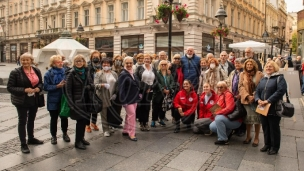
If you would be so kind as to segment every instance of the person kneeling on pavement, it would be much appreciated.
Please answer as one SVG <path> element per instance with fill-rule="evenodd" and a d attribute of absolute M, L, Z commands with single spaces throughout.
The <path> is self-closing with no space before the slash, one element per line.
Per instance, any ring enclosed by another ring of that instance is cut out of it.
<path fill-rule="evenodd" d="M 235 108 L 234 95 L 228 90 L 226 82 L 222 81 L 221 81 L 217 83 L 218 94 L 219 98 L 216 105 L 218 105 L 218 110 L 213 111 L 213 115 L 215 115 L 215 119 L 209 126 L 211 131 L 217 133 L 218 137 L 218 140 L 214 143 L 217 145 L 227 145 L 229 144 L 229 140 L 232 135 L 232 130 L 238 128 L 241 124 L 241 120 L 231 121 L 228 119 L 227 115 L 231 113 L 232 113 Z"/>
<path fill-rule="evenodd" d="M 180 130 L 180 120 L 185 124 L 187 124 L 187 128 L 191 128 L 191 123 L 193 123 L 195 118 L 195 112 L 197 107 L 198 99 L 197 94 L 196 94 L 190 81 L 190 80 L 185 79 L 183 83 L 183 89 L 177 93 L 176 97 L 174 98 L 173 105 L 175 109 L 174 114 L 174 118 L 176 122 L 176 127 L 174 131 L 174 133 L 178 133 Z"/>

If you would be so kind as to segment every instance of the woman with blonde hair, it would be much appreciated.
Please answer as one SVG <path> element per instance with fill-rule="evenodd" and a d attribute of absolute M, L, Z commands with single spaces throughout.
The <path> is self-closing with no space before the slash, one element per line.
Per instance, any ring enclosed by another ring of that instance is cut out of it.
<path fill-rule="evenodd" d="M 257 147 L 259 142 L 260 122 L 259 114 L 255 112 L 256 108 L 256 103 L 254 100 L 254 95 L 256 88 L 259 83 L 260 80 L 263 76 L 263 72 L 259 71 L 257 63 L 252 59 L 247 59 L 244 64 L 243 70 L 244 71 L 240 73 L 239 80 L 238 88 L 239 90 L 239 94 L 241 98 L 241 102 L 246 110 L 247 114 L 245 120 L 247 136 L 243 143 L 248 145 L 251 141 L 251 128 L 253 124 L 255 128 L 255 134 L 254 141 L 252 144 L 253 147 Z"/>
<path fill-rule="evenodd" d="M 89 109 L 91 104 L 94 91 L 94 84 L 91 76 L 89 70 L 88 72 L 87 64 L 83 55 L 76 55 L 73 61 L 73 65 L 72 69 L 68 71 L 66 78 L 66 82 L 65 89 L 67 99 L 70 109 L 70 115 L 71 119 L 76 120 L 75 148 L 85 150 L 86 146 L 84 145 L 89 145 L 90 143 L 84 139 L 86 122 L 90 117 L 90 113 Z"/>
<path fill-rule="evenodd" d="M 39 69 L 32 66 L 34 60 L 33 56 L 29 53 L 24 53 L 20 58 L 21 66 L 11 71 L 8 81 L 7 85 L 7 89 L 10 94 L 11 92 L 11 100 L 12 104 L 16 107 L 18 115 L 18 131 L 19 137 L 21 144 L 21 149 L 22 153 L 30 153 L 28 146 L 28 144 L 43 144 L 43 141 L 37 140 L 39 139 L 34 138 L 34 123 L 36 115 L 38 108 L 38 104 L 37 104 L 39 93 L 41 93 L 43 89 L 43 85 L 41 73 Z M 26 143 L 26 124 L 27 126 L 27 132 L 28 140 Z"/>
<path fill-rule="evenodd" d="M 168 62 L 165 60 L 161 60 L 158 66 L 158 70 L 155 77 L 156 77 L 158 83 L 153 90 L 152 110 L 152 118 L 151 127 L 156 127 L 156 123 L 155 122 L 159 119 L 160 119 L 159 123 L 161 126 L 165 126 L 164 120 L 166 111 L 163 111 L 162 105 L 163 99 L 164 101 L 165 96 L 172 94 L 174 91 L 174 81 L 172 75 L 168 73 Z"/>
<path fill-rule="evenodd" d="M 44 90 L 48 92 L 47 95 L 47 110 L 49 111 L 51 119 L 50 122 L 51 142 L 51 144 L 57 144 L 57 125 L 58 119 L 60 112 L 61 99 L 63 91 L 63 89 L 62 89 L 65 84 L 65 70 L 63 67 L 62 57 L 59 55 L 53 55 L 50 59 L 50 65 L 51 69 L 50 69 L 45 73 L 44 78 Z M 63 140 L 66 142 L 70 142 L 70 138 L 67 134 L 68 124 L 68 119 L 69 118 L 60 116 L 61 122 L 61 127 L 63 134 Z"/>

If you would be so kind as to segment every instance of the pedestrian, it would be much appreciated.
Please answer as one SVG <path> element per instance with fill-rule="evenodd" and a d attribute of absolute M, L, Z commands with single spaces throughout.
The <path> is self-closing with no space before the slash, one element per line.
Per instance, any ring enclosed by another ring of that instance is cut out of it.
<path fill-rule="evenodd" d="M 144 54 L 142 53 L 140 53 L 137 55 L 136 56 L 137 63 L 133 65 L 133 68 L 132 66 L 133 70 L 134 74 L 136 70 L 139 66 L 143 66 L 144 64 Z M 133 58 L 134 60 L 134 57 Z"/>
<path fill-rule="evenodd" d="M 226 72 L 227 78 L 229 75 L 235 68 L 233 64 L 234 63 L 229 62 L 228 59 L 228 55 L 226 51 L 222 51 L 220 55 L 221 62 L 220 63 L 221 68 Z"/>
<path fill-rule="evenodd" d="M 228 114 L 232 113 L 235 107 L 234 97 L 232 93 L 229 90 L 225 81 L 221 81 L 217 83 L 218 95 L 219 97 L 217 103 L 216 103 L 219 107 L 219 109 L 212 112 L 212 114 L 216 116 L 215 117 L 214 121 L 211 123 L 209 127 L 212 132 L 217 133 L 218 139 L 214 144 L 217 145 L 228 145 L 233 132 L 232 130 L 238 128 L 241 124 L 242 120 L 240 119 L 239 119 L 235 121 L 230 121 L 227 116 Z"/>
<path fill-rule="evenodd" d="M 170 64 L 168 60 L 168 57 L 166 52 L 164 51 L 160 51 L 158 57 L 154 63 L 153 62 L 153 66 L 155 69 L 159 69 L 158 68 L 160 61 L 164 60 L 168 62 L 168 64 Z M 170 69 L 170 66 L 169 67 Z"/>
<path fill-rule="evenodd" d="M 175 111 L 174 116 L 176 128 L 175 126 L 174 134 L 180 132 L 180 123 L 182 120 L 183 124 L 186 124 L 188 129 L 192 128 L 191 127 L 191 124 L 194 122 L 195 118 L 195 112 L 197 108 L 198 101 L 198 97 L 190 80 L 185 79 L 183 83 L 183 89 L 177 93 L 177 94 L 174 99 L 173 104 Z"/>
<path fill-rule="evenodd" d="M 293 67 L 294 65 L 294 71 L 298 71 L 299 79 L 300 83 L 300 87 L 302 87 L 303 82 L 302 81 L 302 57 L 301 56 L 297 56 L 295 61 L 294 62 Z"/>
<path fill-rule="evenodd" d="M 201 73 L 200 70 L 200 57 L 199 57 L 196 55 L 193 47 L 188 47 L 186 53 L 181 59 L 182 67 L 184 78 L 190 80 L 192 84 L 195 91 L 197 92 L 198 89 L 199 77 Z"/>
<path fill-rule="evenodd" d="M 214 117 L 210 110 L 211 107 L 216 104 L 218 100 L 218 96 L 215 92 L 215 91 L 211 89 L 211 87 L 209 83 L 204 83 L 203 86 L 203 91 L 201 95 L 200 94 L 199 105 L 200 111 L 199 109 L 198 119 L 203 118 L 210 118 L 213 122 L 214 118 Z"/>
<path fill-rule="evenodd" d="M 217 92 L 216 86 L 219 81 L 222 81 L 227 80 L 228 77 L 224 70 L 219 66 L 219 63 L 217 59 L 215 58 L 210 58 L 208 62 L 208 68 L 209 68 L 205 73 L 204 79 L 203 82 L 205 83 L 209 83 L 211 87 L 212 90 L 216 90 L 214 91 Z"/>
<path fill-rule="evenodd" d="M 103 52 L 103 53 L 100 54 L 100 55 L 102 59 L 107 57 L 107 54 Z"/>
<path fill-rule="evenodd" d="M 44 78 L 44 90 L 48 92 L 47 95 L 47 110 L 49 111 L 51 119 L 50 123 L 51 143 L 52 144 L 57 144 L 57 125 L 58 119 L 60 112 L 61 99 L 63 94 L 63 88 L 65 84 L 65 70 L 63 67 L 62 57 L 59 55 L 53 55 L 50 59 L 50 69 L 45 73 Z M 67 133 L 68 127 L 68 118 L 63 116 L 60 116 L 61 124 L 61 129 L 63 133 L 63 140 L 66 142 L 70 142 L 70 139 Z"/>
<path fill-rule="evenodd" d="M 70 109 L 70 115 L 71 119 L 76 120 L 75 148 L 84 150 L 86 149 L 86 145 L 90 145 L 90 143 L 84 139 L 85 134 L 85 130 L 86 124 L 89 119 L 91 114 L 89 110 L 89 106 L 92 102 L 92 98 L 94 91 L 94 86 L 93 81 L 87 66 L 84 56 L 79 54 L 75 56 L 73 62 L 73 66 L 71 70 L 69 70 L 66 76 L 66 82 L 65 89 L 67 101 L 69 105 Z"/>
<path fill-rule="evenodd" d="M 20 56 L 18 56 L 17 59 L 17 66 L 18 66 L 22 65 L 20 63 Z"/>
<path fill-rule="evenodd" d="M 198 93 L 197 91 L 198 95 L 202 95 L 201 94 L 203 91 L 203 87 L 205 78 L 205 74 L 208 69 L 208 62 L 206 58 L 201 58 L 200 63 L 200 69 L 201 73 L 199 79 L 199 84 Z"/>
<path fill-rule="evenodd" d="M 262 72 L 258 70 L 258 67 L 256 63 L 253 59 L 247 59 L 244 64 L 244 69 L 242 73 L 240 74 L 239 83 L 238 88 L 239 86 L 239 94 L 241 97 L 241 103 L 244 107 L 247 113 L 244 123 L 246 124 L 246 128 L 247 136 L 245 140 L 244 139 L 243 144 L 248 144 L 250 143 L 252 139 L 251 134 L 251 130 L 253 124 L 255 128 L 255 130 L 254 140 L 252 144 L 253 147 L 257 147 L 259 143 L 260 121 L 259 114 L 255 112 L 257 106 L 255 101 L 254 100 L 254 94 L 256 87 L 263 76 Z"/>
<path fill-rule="evenodd" d="M 152 116 L 151 127 L 156 127 L 156 122 L 159 118 L 159 124 L 162 126 L 166 126 L 165 121 L 164 123 L 166 111 L 164 111 L 162 107 L 163 101 L 166 96 L 171 96 L 172 99 L 172 95 L 174 92 L 174 81 L 172 75 L 168 73 L 168 64 L 167 60 L 163 60 L 159 62 L 158 70 L 155 76 L 156 76 L 157 82 L 158 83 L 153 90 L 152 110 Z"/>
<path fill-rule="evenodd" d="M 229 54 L 228 61 L 232 63 L 234 66 L 234 62 L 236 58 L 235 55 L 235 54 L 232 50 Z"/>
<path fill-rule="evenodd" d="M 239 58 L 236 58 L 234 62 L 235 70 L 231 72 L 226 82 L 229 87 L 230 93 L 231 91 L 234 96 L 235 101 L 239 100 L 241 98 L 238 86 L 240 77 L 240 73 L 243 72 L 243 65 L 245 61 L 243 59 Z M 235 130 L 236 135 L 240 137 L 244 135 L 246 131 L 246 125 L 243 121 L 241 125 L 241 126 Z"/>
<path fill-rule="evenodd" d="M 133 62 L 133 58 L 131 57 L 125 57 L 123 62 L 124 68 L 120 75 L 119 76 L 118 80 L 119 90 L 119 96 L 120 100 L 124 107 L 126 112 L 125 123 L 122 134 L 125 136 L 129 136 L 130 141 L 137 141 L 137 137 L 135 136 L 135 132 L 136 120 L 135 122 L 137 102 L 140 100 L 139 91 L 139 81 L 137 77 L 133 74 L 133 68 L 132 70 Z"/>
<path fill-rule="evenodd" d="M 111 70 L 112 60 L 109 58 L 103 58 L 101 61 L 102 69 L 96 73 L 94 79 L 94 83 L 96 88 L 96 92 L 98 96 L 102 101 L 102 111 L 100 112 L 102 124 L 103 132 L 105 137 L 109 137 L 111 135 L 107 117 L 108 116 L 108 112 L 107 107 L 108 109 L 111 105 L 111 100 L 115 100 L 116 96 L 116 86 L 118 78 L 117 74 L 113 71 Z"/>
<path fill-rule="evenodd" d="M 90 56 L 90 60 L 88 63 L 88 69 L 89 75 L 90 75 L 92 80 L 94 81 L 97 72 L 98 72 L 102 69 L 101 62 L 102 58 L 103 59 L 99 51 L 95 50 L 93 51 L 92 51 Z M 99 131 L 99 129 L 96 123 L 97 123 L 97 116 L 98 114 L 94 112 L 95 113 L 90 113 L 86 123 L 86 127 L 85 129 L 87 133 L 91 133 L 93 128 L 94 131 Z"/>
<path fill-rule="evenodd" d="M 28 144 L 43 144 L 43 141 L 38 140 L 34 136 L 34 123 L 36 115 L 38 108 L 37 99 L 40 93 L 42 92 L 43 88 L 42 76 L 40 70 L 37 68 L 32 66 L 34 60 L 33 56 L 29 53 L 24 53 L 20 58 L 21 66 L 11 71 L 8 81 L 7 85 L 7 89 L 10 94 L 11 92 L 11 100 L 12 104 L 16 107 L 18 115 L 18 131 L 19 137 L 21 144 L 21 149 L 22 153 L 30 153 L 28 146 Z M 27 131 L 28 140 L 26 143 L 26 129 Z"/>
<path fill-rule="evenodd" d="M 287 90 L 287 84 L 283 74 L 279 74 L 279 68 L 275 62 L 271 61 L 266 64 L 264 69 L 265 75 L 260 81 L 256 89 L 255 96 L 255 101 L 259 104 L 257 105 L 263 106 L 269 103 L 271 104 L 266 116 L 260 114 L 260 118 L 264 135 L 264 147 L 259 150 L 262 152 L 268 152 L 269 155 L 273 155 L 277 154 L 280 148 L 281 137 L 280 126 L 280 122 L 281 118 L 276 113 L 275 107 L 277 102 L 282 99 Z M 264 90 L 267 88 L 267 91 Z"/>
<path fill-rule="evenodd" d="M 142 66 L 138 66 L 137 70 L 136 70 L 135 74 L 140 81 L 140 93 L 142 96 L 141 100 L 137 105 L 136 114 L 138 117 L 140 125 L 140 130 L 143 131 L 149 131 L 150 129 L 148 122 L 149 120 L 149 115 L 151 107 L 151 103 L 153 92 L 153 90 L 158 84 L 157 80 L 156 75 L 157 70 L 156 69 L 152 67 L 151 63 L 152 61 L 152 57 L 148 54 L 144 54 L 143 56 L 143 60 L 144 64 Z"/>

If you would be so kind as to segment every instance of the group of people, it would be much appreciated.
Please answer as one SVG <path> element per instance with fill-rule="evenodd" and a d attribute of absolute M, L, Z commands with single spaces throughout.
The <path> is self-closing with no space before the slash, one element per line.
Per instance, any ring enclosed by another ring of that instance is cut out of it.
<path fill-rule="evenodd" d="M 255 58 L 251 48 L 245 49 L 245 59 L 231 57 L 234 53 L 221 52 L 220 57 L 216 58 L 210 53 L 203 58 L 197 56 L 193 48 L 188 47 L 184 56 L 175 54 L 171 63 L 164 51 L 159 52 L 159 59 L 153 61 L 153 57 L 149 54 L 137 54 L 135 59 L 133 57 L 117 55 L 112 58 L 102 57 L 99 51 L 93 51 L 90 56 L 90 60 L 86 61 L 84 56 L 76 55 L 73 59 L 72 67 L 64 66 L 62 56 L 56 55 L 50 57 L 50 68 L 46 73 L 43 80 L 38 68 L 32 66 L 34 60 L 31 54 L 27 53 L 20 56 L 21 67 L 14 69 L 10 74 L 7 88 L 11 95 L 12 102 L 16 107 L 19 120 L 18 129 L 22 153 L 29 153 L 28 144 L 43 144 L 43 141 L 34 138 L 34 122 L 38 106 L 38 97 L 43 90 L 47 92 L 47 108 L 51 118 L 50 122 L 51 144 L 57 144 L 57 121 L 59 116 L 61 120 L 62 137 L 65 142 L 70 142 L 68 132 L 68 118 L 60 115 L 61 109 L 61 102 L 65 98 L 70 109 L 69 115 L 71 119 L 76 120 L 75 148 L 84 149 L 90 144 L 85 138 L 85 132 L 98 131 L 99 129 L 96 123 L 98 113 L 100 113 L 104 137 L 109 137 L 114 132 L 114 128 L 122 127 L 122 135 L 127 137 L 132 141 L 137 141 L 136 132 L 136 118 L 138 120 L 141 131 L 147 131 L 158 126 L 166 126 L 166 112 L 170 110 L 175 125 L 174 133 L 180 132 L 182 122 L 188 128 L 192 127 L 195 119 L 209 118 L 213 121 L 209 126 L 211 133 L 216 133 L 218 137 L 214 144 L 221 145 L 229 144 L 229 140 L 236 129 L 246 131 L 247 135 L 244 144 L 248 144 L 252 141 L 251 132 L 252 124 L 255 130 L 252 146 L 257 148 L 259 141 L 260 123 L 264 133 L 264 146 L 260 151 L 276 155 L 280 147 L 280 128 L 279 123 L 281 118 L 276 115 L 275 105 L 271 105 L 267 116 L 260 115 L 255 112 L 256 105 L 264 106 L 269 103 L 274 104 L 283 97 L 287 87 L 284 77 L 278 73 L 279 68 L 275 62 L 270 61 L 265 64 L 263 73 L 260 61 Z M 234 111 L 238 99 L 247 111 L 246 117 L 231 121 L 227 116 Z M 95 94 L 102 102 L 102 110 L 98 112 L 91 107 L 94 102 Z M 123 106 L 126 113 L 123 126 L 120 114 Z M 219 110 L 210 110 L 214 105 L 218 106 Z M 151 108 L 152 106 L 152 118 L 149 124 Z M 26 141 L 26 125 L 28 134 L 28 141 Z"/>

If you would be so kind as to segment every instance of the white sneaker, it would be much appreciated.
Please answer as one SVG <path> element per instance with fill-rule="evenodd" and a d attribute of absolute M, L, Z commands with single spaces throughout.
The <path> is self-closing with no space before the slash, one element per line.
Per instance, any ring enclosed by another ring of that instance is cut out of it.
<path fill-rule="evenodd" d="M 104 134 L 105 137 L 109 137 L 110 135 L 110 134 L 107 130 Z"/>
<path fill-rule="evenodd" d="M 116 131 L 114 129 L 110 129 L 110 133 L 114 133 Z"/>

